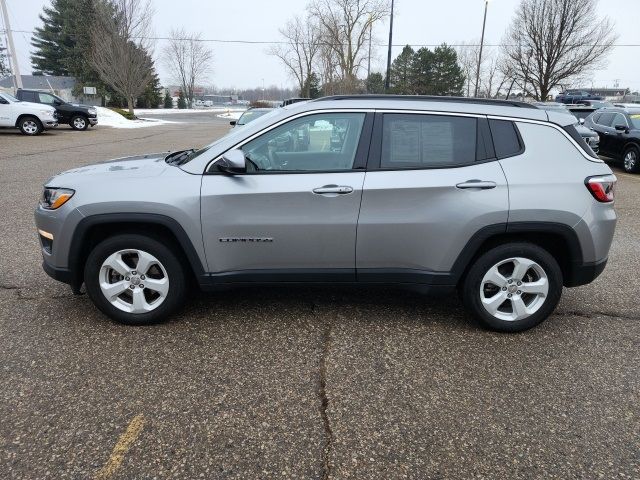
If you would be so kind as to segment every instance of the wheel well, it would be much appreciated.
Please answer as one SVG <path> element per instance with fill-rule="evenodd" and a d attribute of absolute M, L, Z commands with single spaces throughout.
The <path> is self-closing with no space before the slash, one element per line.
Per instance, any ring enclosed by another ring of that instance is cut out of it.
<path fill-rule="evenodd" d="M 77 285 L 82 285 L 85 263 L 92 249 L 102 241 L 112 236 L 124 234 L 135 234 L 147 236 L 157 240 L 159 239 L 164 243 L 170 246 L 171 250 L 177 255 L 181 263 L 187 266 L 185 273 L 190 280 L 197 281 L 197 277 L 192 263 L 189 259 L 183 247 L 176 236 L 170 228 L 164 225 L 155 223 L 125 222 L 111 222 L 107 223 L 100 223 L 90 226 L 81 237 L 79 247 L 72 262 L 72 269 L 75 275 Z"/>
<path fill-rule="evenodd" d="M 530 243 L 538 246 L 544 249 L 551 254 L 558 263 L 561 269 L 564 281 L 571 278 L 572 266 L 572 260 L 574 253 L 566 237 L 559 233 L 547 232 L 528 232 L 524 233 L 507 233 L 497 234 L 483 241 L 467 264 L 463 273 L 458 282 L 458 287 L 463 282 L 470 268 L 480 256 L 495 247 L 500 245 L 518 242 Z"/>
<path fill-rule="evenodd" d="M 639 150 L 640 150 L 640 145 L 637 143 L 633 141 L 631 141 L 624 145 L 623 152 L 626 152 L 630 147 L 634 147 Z"/>
<path fill-rule="evenodd" d="M 35 115 L 31 114 L 22 114 L 18 116 L 18 117 L 15 124 L 16 127 L 19 127 L 20 122 L 26 117 L 34 118 L 37 121 L 41 128 L 42 128 L 42 123 L 40 119 Z"/>

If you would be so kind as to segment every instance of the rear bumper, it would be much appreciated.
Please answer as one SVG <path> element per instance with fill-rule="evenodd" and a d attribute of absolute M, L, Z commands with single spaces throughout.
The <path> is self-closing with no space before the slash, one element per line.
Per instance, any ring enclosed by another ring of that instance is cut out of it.
<path fill-rule="evenodd" d="M 585 285 L 592 282 L 602 273 L 606 266 L 608 259 L 597 262 L 583 263 L 575 263 L 572 265 L 570 278 L 564 278 L 564 285 L 567 287 L 575 287 Z"/>

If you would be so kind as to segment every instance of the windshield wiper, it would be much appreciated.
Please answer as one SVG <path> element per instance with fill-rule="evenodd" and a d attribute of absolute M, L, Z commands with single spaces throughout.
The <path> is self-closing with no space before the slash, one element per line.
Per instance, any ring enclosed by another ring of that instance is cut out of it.
<path fill-rule="evenodd" d="M 191 153 L 195 152 L 195 149 L 189 149 L 187 150 L 179 151 L 171 153 L 165 158 L 165 162 L 170 165 L 180 165 L 186 161 Z"/>

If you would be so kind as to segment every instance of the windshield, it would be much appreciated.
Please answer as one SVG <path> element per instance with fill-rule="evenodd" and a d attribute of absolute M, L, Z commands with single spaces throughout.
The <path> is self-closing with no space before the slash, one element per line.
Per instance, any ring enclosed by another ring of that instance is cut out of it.
<path fill-rule="evenodd" d="M 630 114 L 629 117 L 633 126 L 634 129 L 640 129 L 640 113 L 632 113 L 634 114 Z"/>
<path fill-rule="evenodd" d="M 18 102 L 21 100 L 19 100 L 10 94 L 6 93 L 4 93 L 0 94 L 6 99 L 12 102 Z"/>
<path fill-rule="evenodd" d="M 244 125 L 264 115 L 270 111 L 268 110 L 248 110 L 242 114 L 238 120 L 237 125 Z"/>
<path fill-rule="evenodd" d="M 228 133 L 198 150 L 192 152 L 180 159 L 180 166 L 196 158 L 206 152 L 212 147 L 222 142 L 237 136 L 239 141 L 246 134 L 243 129 L 231 129 Z M 278 115 L 278 113 L 283 109 L 274 109 L 272 110 L 264 111 L 264 114 L 260 116 L 256 123 L 266 127 L 271 123 L 270 118 Z"/>

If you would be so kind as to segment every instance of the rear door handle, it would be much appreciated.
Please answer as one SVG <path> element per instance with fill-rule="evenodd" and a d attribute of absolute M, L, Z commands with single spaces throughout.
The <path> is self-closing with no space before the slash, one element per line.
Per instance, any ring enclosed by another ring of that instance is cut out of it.
<path fill-rule="evenodd" d="M 456 184 L 456 187 L 460 189 L 493 189 L 498 185 L 492 181 L 484 181 L 473 179 L 474 180 L 469 180 L 465 182 Z"/>
<path fill-rule="evenodd" d="M 313 193 L 318 194 L 349 194 L 353 192 L 353 188 L 349 186 L 330 185 L 326 185 L 321 187 L 315 188 L 313 189 Z"/>

